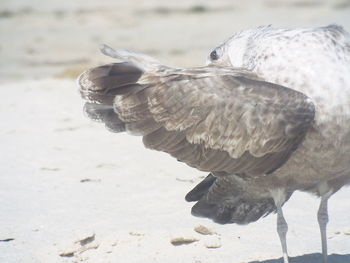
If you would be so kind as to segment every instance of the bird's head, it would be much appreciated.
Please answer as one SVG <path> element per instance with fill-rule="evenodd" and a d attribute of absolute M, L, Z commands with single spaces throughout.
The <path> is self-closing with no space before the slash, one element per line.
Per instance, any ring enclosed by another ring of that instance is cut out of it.
<path fill-rule="evenodd" d="M 232 67 L 232 65 L 229 58 L 227 50 L 226 51 L 227 46 L 223 44 L 217 47 L 212 50 L 207 58 L 206 63 L 206 65 L 211 65 L 228 67 Z"/>
<path fill-rule="evenodd" d="M 231 67 L 240 67 L 247 68 L 248 66 L 246 62 L 247 58 L 249 58 L 249 49 L 248 45 L 252 42 L 257 42 L 257 35 L 267 30 L 271 30 L 271 26 L 264 26 L 253 29 L 245 30 L 239 32 L 235 34 L 227 40 L 212 50 L 207 58 L 206 65 L 213 65 Z"/>

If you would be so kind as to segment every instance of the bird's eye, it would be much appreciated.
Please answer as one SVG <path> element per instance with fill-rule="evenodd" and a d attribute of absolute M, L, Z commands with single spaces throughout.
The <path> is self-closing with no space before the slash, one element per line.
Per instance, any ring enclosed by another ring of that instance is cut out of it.
<path fill-rule="evenodd" d="M 216 50 L 212 51 L 210 54 L 210 58 L 212 61 L 217 60 L 218 60 L 219 57 Z"/>

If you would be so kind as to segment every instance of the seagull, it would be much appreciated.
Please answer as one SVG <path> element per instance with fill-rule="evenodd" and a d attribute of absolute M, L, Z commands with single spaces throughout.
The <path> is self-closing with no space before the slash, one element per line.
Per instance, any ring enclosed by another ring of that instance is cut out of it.
<path fill-rule="evenodd" d="M 273 212 L 277 212 L 277 230 L 281 243 L 284 263 L 289 263 L 286 236 L 289 228 L 283 215 L 282 206 L 296 190 L 308 192 L 321 197 L 318 215 L 322 245 L 323 263 L 327 263 L 327 245 L 326 226 L 328 222 L 327 200 L 343 186 L 350 183 L 350 36 L 340 25 L 330 25 L 324 27 L 295 29 L 275 28 L 270 25 L 238 32 L 210 52 L 205 66 L 186 69 L 167 66 L 152 57 L 123 49 L 113 49 L 105 44 L 101 48 L 102 53 L 120 61 L 86 70 L 77 78 L 81 96 L 85 100 L 84 111 L 91 119 L 102 122 L 111 132 L 126 132 L 132 135 L 143 136 L 143 144 L 148 148 L 168 153 L 179 161 L 210 174 L 186 195 L 186 200 L 196 202 L 192 209 L 192 215 L 209 218 L 220 224 L 248 224 Z"/>

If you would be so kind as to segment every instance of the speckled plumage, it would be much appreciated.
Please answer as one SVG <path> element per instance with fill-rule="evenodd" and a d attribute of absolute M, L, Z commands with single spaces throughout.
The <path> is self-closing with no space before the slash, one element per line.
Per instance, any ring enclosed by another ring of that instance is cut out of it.
<path fill-rule="evenodd" d="M 326 27 L 303 29 L 275 29 L 270 26 L 244 31 L 238 33 L 215 49 L 219 56 L 217 60 L 209 62 L 213 64 L 246 68 L 265 80 L 297 90 L 310 97 L 316 108 L 315 121 L 307 133 L 303 142 L 284 165 L 272 174 L 249 182 L 251 189 L 244 193 L 250 192 L 255 198 L 257 193 L 263 197 L 261 190 L 266 191 L 274 187 L 281 187 L 289 194 L 296 190 L 303 190 L 322 195 L 318 188 L 319 184 L 328 184 L 328 190 L 335 192 L 343 185 L 350 183 L 350 65 L 350 36 L 341 26 L 331 25 Z"/>
<path fill-rule="evenodd" d="M 167 67 L 150 57 L 120 49 L 115 50 L 103 45 L 102 50 L 104 54 L 126 61 L 86 70 L 78 79 L 82 96 L 86 101 L 85 110 L 90 118 L 104 122 L 109 129 L 116 132 L 124 131 L 141 136 L 146 147 L 165 152 L 197 169 L 210 172 L 209 176 L 186 196 L 186 200 L 197 202 L 191 211 L 194 215 L 208 217 L 219 223 L 235 223 L 244 224 L 255 221 L 281 207 L 297 189 L 328 197 L 350 181 L 350 37 L 340 26 L 332 25 L 326 27 L 306 29 L 276 29 L 269 26 L 239 32 L 212 51 L 208 58 L 208 66 L 189 69 Z"/>

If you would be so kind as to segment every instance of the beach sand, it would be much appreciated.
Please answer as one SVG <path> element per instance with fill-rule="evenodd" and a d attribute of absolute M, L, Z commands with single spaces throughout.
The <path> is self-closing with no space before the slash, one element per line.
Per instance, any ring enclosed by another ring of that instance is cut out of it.
<path fill-rule="evenodd" d="M 166 154 L 145 149 L 140 138 L 107 132 L 101 124 L 92 122 L 83 115 L 82 104 L 74 78 L 88 67 L 112 62 L 111 59 L 100 54 L 98 47 L 102 43 L 146 53 L 155 57 L 166 64 L 186 67 L 204 64 L 210 49 L 239 30 L 256 26 L 270 24 L 276 26 L 312 26 L 339 23 L 350 32 L 350 1 L 277 1 L 193 1 L 179 0 L 172 4 L 161 1 L 48 1 L 2 0 L 0 11 L 0 119 L 0 262 L 12 263 L 63 262 L 108 262 L 211 263 L 222 262 L 241 263 L 246 262 L 277 263 L 282 254 L 275 225 L 276 215 L 271 215 L 247 226 L 215 224 L 209 220 L 190 216 L 191 203 L 185 203 L 184 195 L 206 175 L 178 162 Z M 289 252 L 294 262 L 320 262 L 320 241 L 316 213 L 319 202 L 314 196 L 296 192 L 283 209 L 289 226 L 288 239 Z M 350 188 L 344 188 L 330 199 L 329 248 L 332 263 L 350 263 Z"/>

